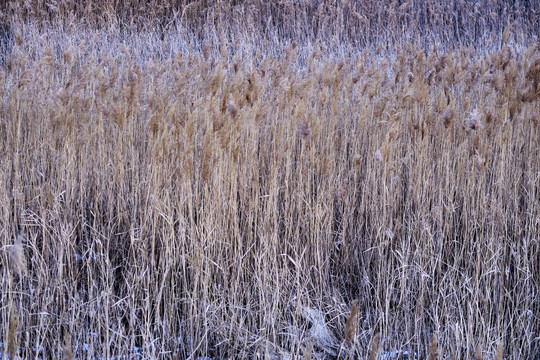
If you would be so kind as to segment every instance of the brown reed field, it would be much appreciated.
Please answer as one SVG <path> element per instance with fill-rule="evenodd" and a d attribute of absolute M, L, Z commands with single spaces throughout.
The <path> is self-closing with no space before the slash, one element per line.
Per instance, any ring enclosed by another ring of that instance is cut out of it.
<path fill-rule="evenodd" d="M 4 2 L 0 8 L 0 243 L 0 359 L 540 359 L 540 77 L 539 6 L 533 1 L 498 2 L 308 1 L 289 2 L 237 1 L 29 1 Z"/>

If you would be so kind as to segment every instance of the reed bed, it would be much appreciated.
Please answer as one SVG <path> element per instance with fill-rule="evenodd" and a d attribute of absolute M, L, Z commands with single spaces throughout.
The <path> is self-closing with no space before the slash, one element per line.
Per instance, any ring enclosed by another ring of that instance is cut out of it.
<path fill-rule="evenodd" d="M 208 34 L 213 35 L 227 31 L 242 38 L 262 35 L 269 37 L 276 36 L 282 39 L 306 42 L 321 39 L 339 45 L 344 42 L 365 46 L 389 37 L 396 41 L 406 37 L 420 43 L 433 38 L 441 42 L 457 43 L 468 45 L 483 43 L 494 35 L 499 37 L 509 23 L 520 29 L 515 33 L 523 40 L 538 34 L 540 30 L 540 7 L 536 1 L 526 0 L 501 1 L 493 0 L 469 0 L 447 1 L 430 0 L 414 1 L 392 0 L 307 0 L 295 1 L 239 0 L 223 1 L 201 0 L 89 0 L 80 1 L 66 0 L 12 0 L 0 3 L 0 19 L 15 19 L 36 24 L 85 24 L 94 27 L 108 28 L 112 25 L 125 29 L 156 30 L 162 34 L 182 23 L 200 38 Z"/>
<path fill-rule="evenodd" d="M 402 38 L 359 48 L 346 43 L 331 49 L 326 42 L 231 37 L 230 33 L 200 38 L 179 26 L 168 32 L 127 32 L 117 27 L 81 31 L 67 25 L 56 30 L 22 22 L 11 26 L 12 40 L 0 71 L 0 272 L 0 350 L 11 358 L 249 358 L 272 359 L 394 358 L 536 359 L 540 353 L 540 231 L 540 51 L 538 42 L 509 27 L 501 28 L 481 49 L 442 42 L 428 47 Z"/>

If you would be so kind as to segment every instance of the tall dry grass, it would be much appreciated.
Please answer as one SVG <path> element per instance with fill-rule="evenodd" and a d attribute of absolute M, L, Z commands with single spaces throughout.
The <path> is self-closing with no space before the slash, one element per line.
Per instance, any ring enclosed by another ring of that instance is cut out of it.
<path fill-rule="evenodd" d="M 385 0 L 375 1 L 361 0 L 268 1 L 260 0 L 211 1 L 207 0 L 154 0 L 150 1 L 134 0 L 87 0 L 83 1 L 61 0 L 52 1 L 40 0 L 13 0 L 0 2 L 0 23 L 11 20 L 48 25 L 72 25 L 108 28 L 112 25 L 126 30 L 133 29 L 156 30 L 163 34 L 180 25 L 190 29 L 199 38 L 225 33 L 230 39 L 268 37 L 275 36 L 291 41 L 314 42 L 320 38 L 335 45 L 346 42 L 364 46 L 379 42 L 407 40 L 418 42 L 430 40 L 468 45 L 491 41 L 491 35 L 500 36 L 509 24 L 523 40 L 540 32 L 540 8 L 537 2 L 529 0 L 518 0 L 507 2 L 492 0 L 479 0 L 442 1 L 430 0 L 417 1 Z"/>
<path fill-rule="evenodd" d="M 499 29 L 483 48 L 442 46 L 426 48 L 400 38 L 359 50 L 348 43 L 330 48 L 326 42 L 289 42 L 278 37 L 236 38 L 215 34 L 203 40 L 179 25 L 174 33 L 125 33 L 115 26 L 99 30 L 55 29 L 14 22 L 12 47 L 0 72 L 0 243 L 2 250 L 0 289 L 1 351 L 25 358 L 141 356 L 145 358 L 297 358 L 376 357 L 385 352 L 419 358 L 471 358 L 479 356 L 520 359 L 538 356 L 540 254 L 538 227 L 540 217 L 539 138 L 540 54 L 537 44 L 518 31 Z M 25 260 L 25 267 L 14 267 L 13 259 Z"/>

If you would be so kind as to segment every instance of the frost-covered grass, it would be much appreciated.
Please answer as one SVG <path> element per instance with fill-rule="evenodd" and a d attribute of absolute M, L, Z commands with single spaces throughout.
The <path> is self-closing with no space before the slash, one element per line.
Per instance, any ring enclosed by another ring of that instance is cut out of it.
<path fill-rule="evenodd" d="M 361 47 L 357 44 L 288 39 L 281 33 L 195 33 L 180 23 L 165 33 L 134 31 L 114 25 L 98 29 L 63 25 L 53 29 L 29 22 L 13 25 L 13 42 L 0 70 L 0 338 L 5 358 L 10 348 L 22 358 L 253 358 L 448 358 L 453 354 L 461 358 L 534 359 L 540 351 L 539 251 L 540 195 L 540 55 L 537 41 L 514 27 L 483 36 L 478 48 L 454 46 L 448 40 L 437 45 L 436 36 L 416 42 L 401 34 Z"/>

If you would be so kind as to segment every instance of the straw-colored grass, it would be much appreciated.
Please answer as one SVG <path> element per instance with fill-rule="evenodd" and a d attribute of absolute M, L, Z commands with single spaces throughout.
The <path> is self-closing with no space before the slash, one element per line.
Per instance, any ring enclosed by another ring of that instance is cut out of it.
<path fill-rule="evenodd" d="M 540 218 L 540 51 L 538 42 L 529 35 L 526 18 L 513 27 L 499 26 L 490 33 L 482 27 L 476 47 L 452 46 L 452 38 L 443 28 L 415 39 L 396 30 L 384 43 L 359 43 L 320 38 L 319 42 L 275 30 L 257 35 L 249 31 L 197 34 L 178 21 L 171 31 L 129 30 L 110 19 L 109 26 L 36 24 L 24 17 L 12 20 L 0 72 L 0 315 L 0 351 L 25 358 L 107 358 L 136 355 L 146 358 L 380 358 L 381 354 L 407 354 L 412 358 L 463 358 L 532 359 L 539 354 L 540 274 L 539 226 Z"/>

